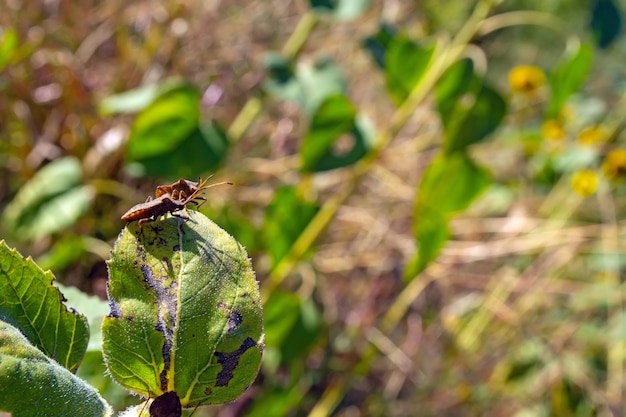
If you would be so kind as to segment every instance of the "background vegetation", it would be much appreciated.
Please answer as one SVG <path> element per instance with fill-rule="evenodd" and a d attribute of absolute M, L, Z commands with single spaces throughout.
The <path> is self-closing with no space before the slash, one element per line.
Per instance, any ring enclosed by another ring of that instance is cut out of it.
<path fill-rule="evenodd" d="M 626 4 L 610 0 L 516 1 L 199 1 L 38 1 L 2 0 L 0 55 L 0 236 L 55 274 L 59 281 L 105 300 L 106 260 L 123 225 L 121 214 L 153 193 L 155 185 L 212 174 L 236 185 L 211 189 L 201 209 L 248 248 L 262 289 L 267 349 L 256 384 L 234 403 L 203 408 L 195 415 L 218 416 L 601 416 L 622 415 L 626 382 L 626 301 L 622 282 L 626 152 L 623 145 L 625 57 L 620 15 Z M 79 372 L 119 409 L 137 402 L 104 376 L 100 347 L 93 342 Z"/>

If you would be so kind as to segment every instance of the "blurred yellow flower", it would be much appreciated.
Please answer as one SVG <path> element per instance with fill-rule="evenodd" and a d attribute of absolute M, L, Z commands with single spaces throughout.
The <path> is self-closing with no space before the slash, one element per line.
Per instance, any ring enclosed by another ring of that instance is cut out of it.
<path fill-rule="evenodd" d="M 605 176 L 610 179 L 615 179 L 626 174 L 626 150 L 620 149 L 614 149 L 607 154 L 602 165 L 602 170 Z"/>
<path fill-rule="evenodd" d="M 590 170 L 582 170 L 575 173 L 572 179 L 571 185 L 573 190 L 577 193 L 583 197 L 588 197 L 594 194 L 597 189 L 599 184 L 599 180 L 598 176 L 594 171 Z"/>
<path fill-rule="evenodd" d="M 603 142 L 609 137 L 609 133 L 601 124 L 596 126 L 590 127 L 584 129 L 578 134 L 577 139 L 578 142 L 584 145 L 590 146 L 599 143 Z"/>
<path fill-rule="evenodd" d="M 546 80 L 546 77 L 543 71 L 539 68 L 535 66 L 518 66 L 509 71 L 509 84 L 513 92 L 528 94 L 534 92 L 544 85 Z"/>
<path fill-rule="evenodd" d="M 565 132 L 562 124 L 558 121 L 553 119 L 548 120 L 544 121 L 541 127 L 541 132 L 544 137 L 548 139 L 555 140 L 562 140 L 565 136 Z"/>

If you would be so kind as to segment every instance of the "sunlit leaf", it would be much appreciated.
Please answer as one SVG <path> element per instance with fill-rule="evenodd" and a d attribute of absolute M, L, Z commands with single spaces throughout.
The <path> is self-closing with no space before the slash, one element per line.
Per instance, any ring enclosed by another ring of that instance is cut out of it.
<path fill-rule="evenodd" d="M 51 417 L 82 416 L 112 416 L 112 411 L 95 389 L 49 358 L 35 347 L 22 335 L 18 329 L 0 319 L 0 410 L 7 411 L 14 417 L 46 416 Z"/>
<path fill-rule="evenodd" d="M 56 242 L 50 250 L 37 258 L 36 259 L 38 265 L 45 270 L 49 269 L 57 272 L 70 266 L 75 264 L 85 256 L 87 252 L 84 236 L 73 235 L 68 233 L 64 235 Z"/>
<path fill-rule="evenodd" d="M 20 329 L 33 345 L 71 371 L 75 371 L 84 355 L 89 340 L 89 331 L 86 318 L 63 304 L 64 297 L 53 284 L 54 277 L 49 271 L 45 272 L 36 265 L 30 258 L 25 259 L 16 251 L 7 247 L 4 241 L 0 241 L 0 319 Z"/>
<path fill-rule="evenodd" d="M 67 300 L 66 303 L 71 308 L 81 312 L 86 318 L 88 322 L 89 332 L 89 343 L 87 346 L 87 351 L 101 351 L 102 345 L 102 339 L 101 330 L 103 318 L 109 313 L 108 302 L 102 300 L 95 296 L 87 294 L 75 287 L 69 287 L 58 284 L 59 289 Z"/>
<path fill-rule="evenodd" d="M 347 97 L 340 95 L 335 95 L 327 98 L 313 116 L 309 130 L 302 143 L 300 151 L 302 163 L 302 170 L 306 172 L 323 171 L 339 168 L 353 164 L 366 155 L 373 145 L 373 133 L 366 125 L 357 123 L 356 109 Z M 340 152 L 335 149 L 336 142 L 344 136 L 352 140 L 347 149 Z"/>
<path fill-rule="evenodd" d="M 130 160 L 140 160 L 166 154 L 174 150 L 198 128 L 199 122 L 199 105 L 200 95 L 196 88 L 188 84 L 182 84 L 169 89 L 158 97 L 147 107 L 138 114 L 132 125 L 127 147 L 127 155 Z"/>
<path fill-rule="evenodd" d="M 490 177 L 485 170 L 475 164 L 466 153 L 458 152 L 450 155 L 441 154 L 432 162 L 424 173 L 421 181 L 414 209 L 414 222 L 413 226 L 414 234 L 418 244 L 418 256 L 416 264 L 412 266 L 414 273 L 420 273 L 429 263 L 435 259 L 449 238 L 448 221 L 457 213 L 467 208 L 470 204 L 490 183 Z"/>
<path fill-rule="evenodd" d="M 267 208 L 263 233 L 265 238 L 266 246 L 275 266 L 282 258 L 288 254 L 293 244 L 320 208 L 314 202 L 308 201 L 298 195 L 297 190 L 293 187 L 283 187 L 277 190 L 273 199 Z"/>
<path fill-rule="evenodd" d="M 200 173 L 212 171 L 219 166 L 226 156 L 229 148 L 229 140 L 225 131 L 216 124 L 203 124 L 190 131 L 182 141 L 177 144 L 176 148 L 164 153 L 140 159 L 136 162 L 141 166 L 144 175 L 174 178 L 195 178 Z"/>
<path fill-rule="evenodd" d="M 499 93 L 474 74 L 473 67 L 470 60 L 462 60 L 449 69 L 436 86 L 436 98 L 444 129 L 444 152 L 451 153 L 464 149 L 469 145 L 479 142 L 484 139 L 497 128 L 505 116 L 507 107 L 506 102 Z"/>
<path fill-rule="evenodd" d="M 387 24 L 383 23 L 380 27 L 378 32 L 375 34 L 366 38 L 363 42 L 363 46 L 368 50 L 380 68 L 385 68 L 386 57 L 388 49 L 396 35 L 393 27 Z"/>
<path fill-rule="evenodd" d="M 99 104 L 98 108 L 101 114 L 108 115 L 122 113 L 136 113 L 148 107 L 159 95 L 168 90 L 181 85 L 181 82 L 176 82 L 176 84 L 155 84 L 143 86 L 127 91 L 109 96 L 103 99 Z"/>
<path fill-rule="evenodd" d="M 312 114 L 328 96 L 345 93 L 347 89 L 347 84 L 344 76 L 339 67 L 332 61 L 325 59 L 319 60 L 312 64 L 306 63 L 301 63 L 296 66 L 290 61 L 276 54 L 266 56 L 266 65 L 270 75 L 264 84 L 265 90 L 278 98 L 294 102 L 307 114 Z"/>
<path fill-rule="evenodd" d="M 434 51 L 434 47 L 425 47 L 419 45 L 405 37 L 396 37 L 390 43 L 385 58 L 385 73 L 387 85 L 387 89 L 394 102 L 398 105 L 403 103 L 420 80 L 424 74 L 430 63 Z"/>
<path fill-rule="evenodd" d="M 280 352 L 281 358 L 284 362 L 288 363 L 306 355 L 317 342 L 322 333 L 322 320 L 320 312 L 311 299 L 303 300 L 296 294 L 278 291 L 274 292 L 266 304 L 264 314 L 267 346 Z"/>
<path fill-rule="evenodd" d="M 6 67 L 10 63 L 17 48 L 19 44 L 19 38 L 17 33 L 15 30 L 7 28 L 4 32 L 2 37 L 0 40 L 0 71 Z"/>
<path fill-rule="evenodd" d="M 105 360 L 111 376 L 127 389 L 153 399 L 169 392 L 176 392 L 183 407 L 228 402 L 238 398 L 254 380 L 260 366 L 263 338 L 259 288 L 246 252 L 237 241 L 199 212 L 190 211 L 185 221 L 169 215 L 157 221 L 140 226 L 134 222 L 124 228 L 115 245 L 109 265 L 108 291 L 110 311 L 103 324 L 103 348 Z"/>
<path fill-rule="evenodd" d="M 369 0 L 310 0 L 311 9 L 319 13 L 329 13 L 336 18 L 340 20 L 349 20 L 357 18 L 368 9 L 370 2 Z"/>
<path fill-rule="evenodd" d="M 8 230 L 17 238 L 23 240 L 35 240 L 47 235 L 66 229 L 77 221 L 88 209 L 93 198 L 93 192 L 90 187 L 81 185 L 82 169 L 79 161 L 73 157 L 64 157 L 53 161 L 38 171 L 27 183 L 22 186 L 14 198 L 7 206 L 3 214 L 3 221 Z"/>
<path fill-rule="evenodd" d="M 620 34 L 622 27 L 621 11 L 616 3 L 612 0 L 593 0 L 591 7 L 591 17 L 590 28 L 597 44 L 601 48 L 606 48 L 614 42 Z"/>
<path fill-rule="evenodd" d="M 548 106 L 547 118 L 557 119 L 560 111 L 566 101 L 570 96 L 578 91 L 586 79 L 590 69 L 593 56 L 593 48 L 587 44 L 582 44 L 575 50 L 567 53 L 563 60 L 552 70 L 549 76 L 549 84 L 551 88 L 551 99 Z"/>

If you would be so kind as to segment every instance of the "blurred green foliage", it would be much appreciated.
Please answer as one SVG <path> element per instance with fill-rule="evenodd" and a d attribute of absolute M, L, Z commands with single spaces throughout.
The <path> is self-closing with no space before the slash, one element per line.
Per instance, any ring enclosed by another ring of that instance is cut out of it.
<path fill-rule="evenodd" d="M 618 416 L 624 402 L 624 232 L 621 217 L 626 204 L 624 134 L 623 3 L 613 0 L 575 1 L 405 1 L 215 2 L 84 2 L 79 8 L 59 1 L 6 1 L 0 23 L 0 237 L 55 271 L 61 281 L 105 300 L 106 260 L 122 225 L 119 215 L 154 192 L 154 185 L 211 174 L 236 186 L 212 188 L 201 208 L 247 247 L 261 285 L 268 347 L 258 382 L 235 403 L 200 409 L 196 415 L 422 416 Z M 120 410 L 134 401 L 102 378 L 101 354 L 91 347 L 79 372 Z"/>

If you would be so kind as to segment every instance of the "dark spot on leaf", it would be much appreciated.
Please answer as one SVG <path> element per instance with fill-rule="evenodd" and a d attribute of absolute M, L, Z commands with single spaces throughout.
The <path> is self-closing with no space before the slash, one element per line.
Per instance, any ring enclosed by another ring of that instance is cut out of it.
<path fill-rule="evenodd" d="M 120 319 L 122 317 L 122 313 L 119 305 L 113 298 L 109 297 L 109 305 L 110 311 L 108 317 Z"/>
<path fill-rule="evenodd" d="M 209 387 L 207 387 L 204 392 L 206 394 L 204 395 L 210 396 L 212 393 L 212 389 Z"/>
<path fill-rule="evenodd" d="M 154 291 L 156 295 L 155 302 L 157 304 L 158 312 L 157 322 L 155 329 L 163 334 L 164 338 L 164 343 L 162 349 L 162 354 L 164 361 L 164 367 L 160 375 L 160 379 L 161 389 L 166 389 L 168 383 L 167 374 L 170 368 L 171 360 L 170 356 L 173 343 L 173 339 L 174 329 L 168 327 L 167 323 L 176 323 L 176 297 L 163 287 L 162 282 L 167 279 L 167 276 L 157 279 L 153 271 L 148 266 L 144 264 L 141 268 L 144 280 Z M 161 306 L 165 306 L 169 319 L 167 317 Z"/>
<path fill-rule="evenodd" d="M 182 416 L 182 406 L 180 400 L 178 396 L 174 391 L 170 391 L 165 393 L 158 397 L 152 402 L 150 406 L 149 411 L 151 417 L 178 417 Z"/>
<path fill-rule="evenodd" d="M 179 245 L 175 245 L 173 248 L 174 253 L 175 252 L 180 251 L 180 247 Z"/>
<path fill-rule="evenodd" d="M 252 338 L 248 337 L 243 342 L 240 347 L 236 351 L 229 353 L 216 352 L 215 355 L 218 359 L 218 363 L 222 365 L 222 369 L 217 376 L 216 386 L 227 386 L 233 377 L 233 372 L 238 366 L 241 355 L 251 348 L 257 346 L 257 344 Z"/>
<path fill-rule="evenodd" d="M 242 315 L 238 310 L 235 310 L 230 312 L 227 323 L 227 333 L 231 333 L 241 324 L 243 320 L 243 316 Z"/>
<path fill-rule="evenodd" d="M 227 332 L 231 333 L 243 322 L 243 317 L 241 313 L 237 310 L 230 310 L 227 305 L 223 302 L 219 302 L 217 305 L 218 308 L 226 310 L 228 312 L 227 325 Z"/>

